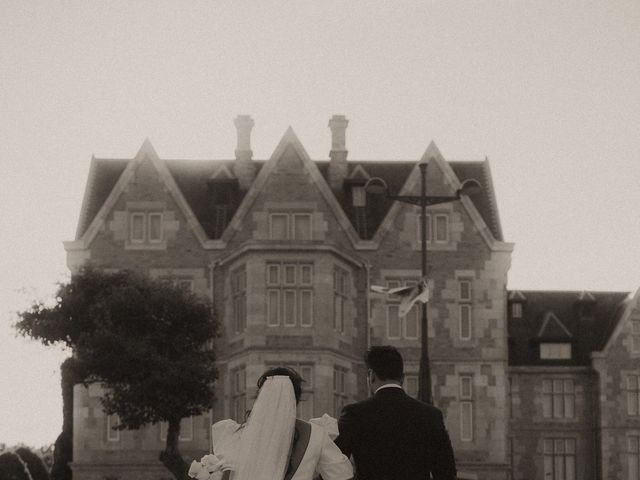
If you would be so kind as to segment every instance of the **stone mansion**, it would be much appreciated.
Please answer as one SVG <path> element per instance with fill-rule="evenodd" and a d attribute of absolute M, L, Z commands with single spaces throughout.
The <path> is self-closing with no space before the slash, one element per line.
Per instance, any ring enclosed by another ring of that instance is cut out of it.
<path fill-rule="evenodd" d="M 284 364 L 296 368 L 306 380 L 299 415 L 306 419 L 326 413 L 337 416 L 344 405 L 367 397 L 366 372 L 362 357 L 369 345 L 390 344 L 399 347 L 405 359 L 405 391 L 416 396 L 420 340 L 418 307 L 399 318 L 397 301 L 370 290 L 371 285 L 401 286 L 420 280 L 421 248 L 418 207 L 367 194 L 363 187 L 370 177 L 383 177 L 393 194 L 419 194 L 419 161 L 347 160 L 346 117 L 337 115 L 330 118 L 331 144 L 329 159 L 312 160 L 292 129 L 287 130 L 268 160 L 255 160 L 251 148 L 252 119 L 244 114 L 236 118 L 237 146 L 233 160 L 161 160 L 148 140 L 132 159 L 92 159 L 75 240 L 64 243 L 72 273 L 88 261 L 104 269 L 134 268 L 178 284 L 210 299 L 223 328 L 217 343 L 219 377 L 214 410 L 200 417 L 183 419 L 179 447 L 189 461 L 209 450 L 211 423 L 224 418 L 242 419 L 256 395 L 256 379 L 266 367 Z M 466 179 L 477 179 L 483 187 L 481 195 L 428 208 L 429 335 L 434 404 L 443 411 L 455 453 L 461 480 L 640 480 L 640 309 L 638 292 L 512 291 L 506 284 L 514 245 L 503 238 L 489 161 L 449 161 L 432 142 L 426 149 L 429 194 L 452 195 Z M 118 419 L 104 415 L 100 404 L 101 386 L 75 386 L 72 472 L 75 480 L 172 478 L 157 459 L 167 435 L 162 423 L 131 432 L 111 429 Z"/>

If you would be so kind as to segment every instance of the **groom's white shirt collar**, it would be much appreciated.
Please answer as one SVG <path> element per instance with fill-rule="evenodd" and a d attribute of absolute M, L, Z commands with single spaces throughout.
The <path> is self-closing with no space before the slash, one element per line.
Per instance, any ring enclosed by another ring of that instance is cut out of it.
<path fill-rule="evenodd" d="M 397 384 L 391 383 L 387 384 L 386 384 L 379 387 L 374 391 L 374 394 L 378 392 L 379 390 L 387 388 L 397 388 L 402 389 L 402 386 Z"/>

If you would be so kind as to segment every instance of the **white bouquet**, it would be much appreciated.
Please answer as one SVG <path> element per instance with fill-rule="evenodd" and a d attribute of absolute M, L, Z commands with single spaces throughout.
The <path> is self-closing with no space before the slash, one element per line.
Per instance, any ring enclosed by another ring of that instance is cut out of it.
<path fill-rule="evenodd" d="M 216 455 L 212 454 L 204 455 L 200 462 L 193 461 L 188 472 L 189 476 L 198 480 L 214 480 L 219 476 L 214 474 L 222 471 L 223 464 L 223 460 Z"/>

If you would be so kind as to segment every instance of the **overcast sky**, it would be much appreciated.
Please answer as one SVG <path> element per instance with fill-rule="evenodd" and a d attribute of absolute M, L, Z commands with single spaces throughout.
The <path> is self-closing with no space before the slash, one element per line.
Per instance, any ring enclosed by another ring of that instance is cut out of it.
<path fill-rule="evenodd" d="M 13 337 L 14 313 L 35 298 L 50 298 L 57 281 L 68 278 L 62 241 L 74 237 L 91 156 L 131 158 L 148 136 L 161 158 L 232 158 L 236 139 L 233 117 L 250 113 L 256 121 L 252 137 L 254 158 L 267 159 L 290 124 L 313 159 L 327 159 L 331 141 L 327 123 L 332 114 L 345 114 L 349 120 L 347 143 L 350 159 L 419 159 L 432 139 L 447 160 L 490 160 L 505 240 L 516 243 L 508 286 L 521 289 L 634 290 L 640 287 L 640 4 L 637 0 L 590 2 L 316 1 L 195 2 L 145 1 L 0 1 L 0 210 L 3 218 L 0 247 L 0 442 L 39 445 L 54 441 L 61 429 L 59 365 L 66 353 Z"/>

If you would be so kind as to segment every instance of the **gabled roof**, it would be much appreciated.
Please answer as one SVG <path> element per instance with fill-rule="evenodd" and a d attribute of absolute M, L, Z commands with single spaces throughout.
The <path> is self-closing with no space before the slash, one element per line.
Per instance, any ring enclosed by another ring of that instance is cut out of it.
<path fill-rule="evenodd" d="M 590 366 L 590 354 L 603 348 L 621 318 L 629 292 L 590 292 L 595 301 L 586 303 L 579 300 L 581 292 L 573 291 L 527 291 L 519 290 L 520 294 L 527 299 L 523 306 L 521 318 L 512 318 L 510 308 L 508 319 L 509 351 L 509 366 L 575 365 Z M 540 342 L 570 342 L 572 346 L 572 360 L 539 360 L 539 346 Z M 515 296 L 511 290 L 509 296 Z"/>
<path fill-rule="evenodd" d="M 104 199 L 99 202 L 94 202 L 93 194 L 96 190 L 94 183 L 89 182 L 86 187 L 83 208 L 80 217 L 81 221 L 86 223 L 83 229 L 78 229 L 76 241 L 63 242 L 67 251 L 84 250 L 89 246 L 97 234 L 103 227 L 106 220 L 120 197 L 134 179 L 136 171 L 144 162 L 149 162 L 156 171 L 160 181 L 173 198 L 178 208 L 184 216 L 192 232 L 205 248 L 224 248 L 222 244 L 213 240 L 209 240 L 199 221 L 195 216 L 182 191 L 169 171 L 165 162 L 160 160 L 150 141 L 146 139 L 136 155 L 131 161 L 127 161 L 122 172 L 117 175 L 117 180 Z M 98 206 L 97 213 L 91 217 L 87 217 L 85 208 L 93 205 Z M 89 180 L 96 179 L 95 157 L 90 170 Z"/>
<path fill-rule="evenodd" d="M 132 160 L 122 159 L 99 159 L 92 157 L 88 180 L 85 188 L 85 192 L 76 234 L 76 239 L 81 237 L 97 214 L 111 192 L 127 165 Z"/>
<path fill-rule="evenodd" d="M 343 231 L 355 246 L 358 240 L 358 235 L 353 225 L 347 217 L 336 200 L 328 184 L 323 178 L 315 162 L 311 160 L 294 131 L 289 127 L 270 158 L 259 171 L 240 205 L 227 229 L 223 235 L 223 239 L 227 239 L 233 234 L 234 230 L 239 228 L 242 218 L 246 215 L 261 192 L 271 173 L 283 157 L 286 150 L 292 148 L 301 162 L 303 167 L 310 176 L 319 192 L 335 215 L 335 219 L 340 225 Z"/>
<path fill-rule="evenodd" d="M 227 176 L 223 172 L 233 172 L 234 160 L 157 160 L 164 163 L 201 226 L 209 239 L 216 239 L 216 233 L 211 221 L 212 201 L 208 182 L 212 177 Z M 81 238 L 104 203 L 127 166 L 133 160 L 92 158 L 92 162 L 77 230 L 76 239 Z M 488 164 L 488 161 L 477 161 L 447 162 L 453 172 L 460 182 L 473 177 L 483 185 L 483 193 L 473 197 L 472 202 L 493 236 L 498 242 L 503 240 Z M 368 176 L 382 178 L 388 183 L 390 193 L 399 193 L 416 165 L 416 161 L 398 160 L 379 161 L 373 160 L 349 160 L 347 178 Z M 367 227 L 361 240 L 371 240 L 394 202 L 382 196 L 369 196 L 366 208 Z M 357 224 L 356 216 L 347 182 L 344 189 L 332 193 L 353 227 Z M 229 219 L 235 214 L 246 194 L 247 190 L 239 190 L 238 196 L 230 207 Z M 313 161 L 324 180 L 328 180 L 328 160 Z M 256 176 L 267 161 L 256 159 Z M 289 138 L 286 133 L 281 143 Z"/>

